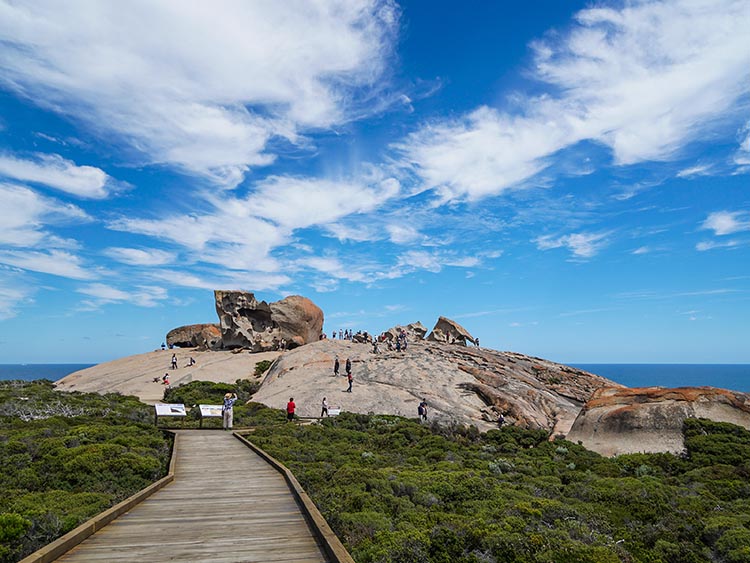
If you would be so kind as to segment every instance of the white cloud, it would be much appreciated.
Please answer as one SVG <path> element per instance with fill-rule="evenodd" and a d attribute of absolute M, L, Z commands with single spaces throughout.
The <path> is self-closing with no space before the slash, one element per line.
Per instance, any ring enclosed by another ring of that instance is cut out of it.
<path fill-rule="evenodd" d="M 747 31 L 750 27 L 750 11 L 745 0 L 673 0 L 627 4 L 623 9 L 594 8 L 580 11 L 571 33 L 534 44 L 536 55 L 534 74 L 556 94 L 533 97 L 516 96 L 514 112 L 482 107 L 458 119 L 429 124 L 394 146 L 402 155 L 404 166 L 415 173 L 423 189 L 434 189 L 442 201 L 473 200 L 498 193 L 526 182 L 549 164 L 554 154 L 587 139 L 610 147 L 616 164 L 670 159 L 687 143 L 696 139 L 715 121 L 737 112 L 736 101 L 750 91 L 747 69 L 750 65 L 750 51 L 747 47 Z"/>
<path fill-rule="evenodd" d="M 255 190 L 245 198 L 232 197 L 223 192 L 206 196 L 211 209 L 200 214 L 176 215 L 160 219 L 122 218 L 109 224 L 112 229 L 148 235 L 175 243 L 187 249 L 188 258 L 222 266 L 232 270 L 273 273 L 280 269 L 280 264 L 272 255 L 273 250 L 290 243 L 294 232 L 300 229 L 315 227 L 330 229 L 332 225 L 343 218 L 372 211 L 399 194 L 400 184 L 391 178 L 368 178 L 373 183 L 275 176 L 266 179 L 256 185 Z"/>
<path fill-rule="evenodd" d="M 218 183 L 231 186 L 241 181 L 248 167 L 268 164 L 274 157 L 267 152 L 267 142 L 276 135 L 297 143 L 300 131 L 337 124 L 363 112 L 362 104 L 379 88 L 398 26 L 398 9 L 388 0 L 341 0 L 266 2 L 219 1 L 208 4 L 169 0 L 161 2 L 103 2 L 82 0 L 73 11 L 63 4 L 41 0 L 18 3 L 0 2 L 0 78 L 4 85 L 43 106 L 79 119 L 105 138 L 115 133 L 116 139 L 145 154 L 147 161 L 173 165 L 188 171 L 209 176 Z"/>
<path fill-rule="evenodd" d="M 81 258 L 68 252 L 60 250 L 38 251 L 7 251 L 0 251 L 0 264 L 5 264 L 26 270 L 49 274 L 73 279 L 86 280 L 98 277 L 97 273 L 84 268 Z"/>
<path fill-rule="evenodd" d="M 102 199 L 107 197 L 111 191 L 117 187 L 117 183 L 103 171 L 99 168 L 88 166 L 78 166 L 74 163 L 58 155 L 37 153 L 33 159 L 23 159 L 7 154 L 0 154 L 0 175 L 22 181 L 45 185 L 82 198 L 97 199 Z"/>
<path fill-rule="evenodd" d="M 111 247 L 104 251 L 105 255 L 119 262 L 130 265 L 139 266 L 158 266 L 172 263 L 175 259 L 174 254 L 165 251 L 154 249 L 139 249 L 133 248 Z"/>
<path fill-rule="evenodd" d="M 87 309 L 94 309 L 106 304 L 127 302 L 143 307 L 155 307 L 168 298 L 168 293 L 166 289 L 158 286 L 142 285 L 138 286 L 131 291 L 124 291 L 102 283 L 95 283 L 79 288 L 77 291 L 82 294 L 95 298 L 93 301 L 87 301 L 85 304 Z"/>
<path fill-rule="evenodd" d="M 569 249 L 576 257 L 583 258 L 590 258 L 597 254 L 602 247 L 606 244 L 605 238 L 609 233 L 575 233 L 556 237 L 549 235 L 538 237 L 535 242 L 540 250 L 546 250 L 564 247 Z"/>
<path fill-rule="evenodd" d="M 27 187 L 9 184 L 0 183 L 0 236 L 0 245 L 15 247 L 32 247 L 42 244 L 46 246 L 60 246 L 62 241 L 46 232 L 45 227 L 51 224 L 68 222 L 72 221 L 81 222 L 89 220 L 84 211 L 73 205 L 65 204 L 53 199 L 42 196 Z"/>
<path fill-rule="evenodd" d="M 719 236 L 731 234 L 742 231 L 750 230 L 750 213 L 744 212 L 738 212 L 721 211 L 711 213 L 703 223 L 701 229 L 713 230 L 715 235 Z"/>

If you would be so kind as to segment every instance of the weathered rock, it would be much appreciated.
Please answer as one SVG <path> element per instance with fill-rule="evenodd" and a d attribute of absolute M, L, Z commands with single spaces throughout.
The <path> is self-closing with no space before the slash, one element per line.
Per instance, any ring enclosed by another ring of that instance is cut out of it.
<path fill-rule="evenodd" d="M 682 429 L 685 418 L 706 418 L 720 422 L 729 422 L 750 429 L 750 394 L 709 387 L 663 388 L 659 387 L 639 388 L 620 388 L 602 388 L 596 391 L 585 405 L 575 421 L 568 436 L 569 441 L 579 441 L 587 448 L 607 456 L 625 453 L 648 452 L 682 452 L 684 448 Z"/>
<path fill-rule="evenodd" d="M 217 349 L 221 347 L 221 332 L 218 324 L 195 324 L 179 327 L 174 329 L 169 332 L 166 337 L 166 342 L 169 347 L 175 346 L 183 348 L 200 347 L 203 349 Z"/>
<path fill-rule="evenodd" d="M 407 339 L 411 342 L 419 340 L 423 340 L 428 330 L 419 322 L 411 323 L 405 326 L 397 325 L 389 329 L 383 333 L 384 339 L 389 340 L 396 339 L 402 331 L 406 333 Z"/>
<path fill-rule="evenodd" d="M 293 348 L 319 340 L 323 324 L 323 312 L 310 300 L 301 296 L 291 296 L 270 304 L 256 299 L 253 293 L 241 291 L 215 290 L 216 311 L 219 316 L 222 339 L 222 344 L 225 349 L 243 347 L 255 352 L 274 350 L 284 347 Z"/>
<path fill-rule="evenodd" d="M 473 424 L 485 430 L 495 427 L 499 414 L 503 413 L 508 424 L 566 434 L 584 403 L 598 387 L 616 385 L 611 381 L 577 369 L 537 358 L 483 348 L 452 346 L 421 340 L 410 342 L 407 352 L 388 351 L 381 347 L 381 353 L 373 354 L 371 347 L 347 341 L 323 340 L 283 354 L 269 371 L 254 399 L 275 408 L 283 408 L 290 396 L 294 397 L 301 416 L 317 416 L 320 412 L 320 402 L 325 395 L 331 405 L 353 412 L 371 412 L 416 417 L 418 402 L 426 397 L 429 407 L 429 419 L 447 423 Z M 342 374 L 346 357 L 352 360 L 354 381 L 352 393 L 342 393 L 346 388 L 346 378 L 332 376 L 335 356 L 340 358 Z"/>
<path fill-rule="evenodd" d="M 466 346 L 466 340 L 474 344 L 476 341 L 466 329 L 454 321 L 445 317 L 440 316 L 434 328 L 427 338 L 427 340 L 436 342 L 461 345 Z"/>

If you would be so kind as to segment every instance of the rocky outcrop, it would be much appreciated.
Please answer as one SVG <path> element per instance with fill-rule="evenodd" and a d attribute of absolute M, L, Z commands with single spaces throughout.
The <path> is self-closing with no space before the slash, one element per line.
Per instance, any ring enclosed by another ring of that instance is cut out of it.
<path fill-rule="evenodd" d="M 221 331 L 218 324 L 196 324 L 179 327 L 174 329 L 169 332 L 166 337 L 166 342 L 169 347 L 175 346 L 185 348 L 199 347 L 203 349 L 217 349 L 221 347 Z"/>
<path fill-rule="evenodd" d="M 323 312 L 310 300 L 301 296 L 290 296 L 272 303 L 257 300 L 252 292 L 215 290 L 215 308 L 219 317 L 223 348 L 227 349 L 243 347 L 256 352 L 296 347 L 319 340 L 323 324 Z"/>
<path fill-rule="evenodd" d="M 407 339 L 411 342 L 424 339 L 427 333 L 427 329 L 420 322 L 416 322 L 404 326 L 400 325 L 397 325 L 383 332 L 383 337 L 387 340 L 396 340 L 403 330 L 406 335 Z"/>
<path fill-rule="evenodd" d="M 381 353 L 373 353 L 371 347 L 349 341 L 325 340 L 282 354 L 270 369 L 254 399 L 273 407 L 283 408 L 290 396 L 294 397 L 301 416 L 317 416 L 320 412 L 320 401 L 325 396 L 330 404 L 351 412 L 394 414 L 416 418 L 418 404 L 422 398 L 428 399 L 429 419 L 447 423 L 473 424 L 484 430 L 495 427 L 498 416 L 503 413 L 508 424 L 566 434 L 584 403 L 598 387 L 617 385 L 609 380 L 577 369 L 521 354 L 502 352 L 482 348 L 453 346 L 422 340 L 411 341 L 406 352 L 389 351 L 381 347 Z M 353 393 L 345 393 L 346 379 L 332 375 L 335 356 L 340 360 L 342 375 L 345 359 L 351 358 L 354 381 Z"/>
<path fill-rule="evenodd" d="M 440 316 L 434 328 L 427 338 L 427 340 L 436 342 L 466 346 L 466 340 L 475 345 L 475 340 L 467 330 L 459 324 L 452 320 L 442 316 Z"/>
<path fill-rule="evenodd" d="M 715 421 L 732 423 L 750 429 L 750 394 L 709 387 L 688 387 L 671 389 L 658 387 L 640 388 L 627 388 L 619 387 L 598 389 L 587 402 L 575 421 L 568 436 L 569 441 L 579 442 L 587 448 L 608 456 L 625 453 L 648 452 L 682 452 L 684 448 L 682 429 L 685 418 L 707 418 Z"/>

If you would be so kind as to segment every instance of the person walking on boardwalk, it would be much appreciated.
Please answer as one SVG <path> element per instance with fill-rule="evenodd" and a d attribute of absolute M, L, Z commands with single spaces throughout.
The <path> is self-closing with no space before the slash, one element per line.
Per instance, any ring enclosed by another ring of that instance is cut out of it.
<path fill-rule="evenodd" d="M 289 402 L 288 402 L 286 407 L 287 417 L 287 422 L 292 421 L 293 421 L 295 414 L 296 405 L 294 401 L 293 397 L 290 397 Z"/>
<path fill-rule="evenodd" d="M 320 417 L 322 418 L 325 414 L 326 417 L 330 416 L 328 414 L 328 406 L 327 399 L 325 396 L 322 401 L 322 408 Z"/>
<path fill-rule="evenodd" d="M 339 359 L 337 355 L 335 358 L 334 365 L 334 369 L 333 367 L 334 372 L 334 376 L 338 376 L 339 375 L 340 365 Z"/>
<path fill-rule="evenodd" d="M 346 371 L 347 375 L 351 375 L 352 365 L 350 358 L 347 358 L 345 366 Z"/>
<path fill-rule="evenodd" d="M 226 393 L 224 397 L 222 409 L 223 429 L 226 430 L 231 430 L 233 425 L 233 404 L 237 401 L 237 397 L 236 393 Z"/>
<path fill-rule="evenodd" d="M 352 388 L 353 378 L 351 371 L 348 371 L 347 375 L 348 383 L 348 388 L 346 391 L 351 393 L 352 392 Z"/>

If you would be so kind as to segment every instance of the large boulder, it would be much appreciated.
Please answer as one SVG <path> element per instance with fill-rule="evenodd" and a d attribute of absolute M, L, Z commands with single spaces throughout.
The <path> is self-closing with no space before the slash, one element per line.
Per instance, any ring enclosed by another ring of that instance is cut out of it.
<path fill-rule="evenodd" d="M 252 292 L 215 290 L 215 306 L 219 317 L 223 348 L 246 348 L 254 352 L 274 350 L 284 347 L 292 348 L 319 340 L 323 324 L 323 311 L 310 300 L 301 296 L 290 296 L 276 302 L 269 303 L 257 300 Z"/>
<path fill-rule="evenodd" d="M 166 337 L 166 342 L 169 347 L 175 346 L 185 348 L 199 347 L 203 349 L 216 349 L 221 348 L 221 331 L 218 324 L 196 324 L 179 327 L 174 329 L 169 332 Z"/>
<path fill-rule="evenodd" d="M 386 340 L 395 340 L 403 332 L 405 333 L 409 341 L 416 341 L 423 340 L 428 330 L 419 322 L 409 324 L 404 326 L 400 325 L 397 325 L 385 331 L 382 336 Z"/>
<path fill-rule="evenodd" d="M 466 329 L 456 322 L 443 316 L 440 316 L 434 328 L 427 338 L 427 340 L 436 342 L 466 346 L 467 340 L 473 344 L 477 342 Z"/>
<path fill-rule="evenodd" d="M 728 422 L 750 429 L 750 394 L 709 387 L 698 387 L 668 388 L 655 387 L 641 388 L 605 387 L 595 391 L 576 419 L 567 438 L 603 455 L 617 455 L 625 453 L 652 452 L 667 452 L 680 453 L 684 450 L 683 423 L 686 418 L 705 418 L 720 422 Z"/>

